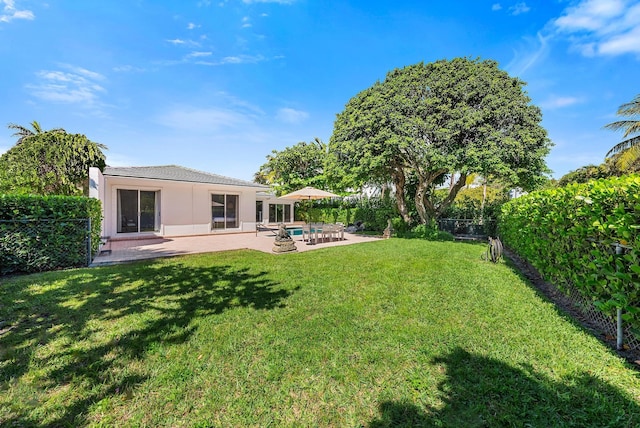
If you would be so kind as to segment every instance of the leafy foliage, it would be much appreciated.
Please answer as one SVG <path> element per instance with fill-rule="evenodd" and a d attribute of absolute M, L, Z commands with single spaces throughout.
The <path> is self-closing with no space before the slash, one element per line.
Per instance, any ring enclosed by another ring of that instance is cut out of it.
<path fill-rule="evenodd" d="M 392 199 L 387 197 L 375 196 L 369 197 L 363 196 L 358 198 L 353 197 L 338 201 L 325 200 L 313 201 L 313 207 L 306 210 L 296 210 L 297 220 L 333 223 L 339 222 L 347 225 L 351 225 L 357 223 L 363 223 L 366 230 L 371 231 L 382 232 L 387 226 L 388 220 L 393 219 L 398 216 L 396 207 Z"/>
<path fill-rule="evenodd" d="M 86 243 L 88 235 L 86 223 L 78 220 L 91 219 L 91 232 L 92 254 L 98 250 L 100 236 L 101 208 L 100 201 L 94 198 L 62 196 L 0 195 L 0 274 L 4 275 L 21 272 L 25 273 L 86 265 L 87 259 Z"/>
<path fill-rule="evenodd" d="M 504 205 L 499 225 L 500 235 L 507 245 L 529 261 L 548 279 L 561 288 L 571 284 L 609 316 L 615 308 L 622 308 L 625 320 L 640 332 L 640 203 L 640 175 L 597 180 L 582 184 L 572 184 L 565 187 L 532 193 L 511 201 Z M 614 256 L 614 243 L 622 243 L 629 247 L 623 256 Z"/>
<path fill-rule="evenodd" d="M 38 134 L 45 132 L 37 121 L 33 121 L 31 124 L 32 129 L 19 125 L 11 123 L 8 126 L 9 129 L 15 130 L 13 136 L 18 137 L 16 144 L 18 145 L 22 143 L 26 139 Z M 67 133 L 64 129 L 60 128 L 56 128 L 46 132 L 50 132 Z"/>
<path fill-rule="evenodd" d="M 101 149 L 107 149 L 104 145 L 90 141 L 83 134 L 69 134 L 58 130 L 37 133 L 23 138 L 21 142 L 0 156 L 0 193 L 32 194 L 45 195 L 81 195 L 88 176 L 88 167 L 97 167 L 102 170 L 105 166 L 105 156 Z"/>
<path fill-rule="evenodd" d="M 620 153 L 640 144 L 640 135 L 626 139 L 629 136 L 640 133 L 640 95 L 638 93 L 632 101 L 619 107 L 617 114 L 624 117 L 628 117 L 628 119 L 613 122 L 604 127 L 615 131 L 620 130 L 624 130 L 623 138 L 625 138 L 625 140 L 611 148 L 605 157 L 609 157 L 616 154 Z"/>
<path fill-rule="evenodd" d="M 605 159 L 605 161 L 599 165 L 587 165 L 570 172 L 561 177 L 557 184 L 559 186 L 564 186 L 571 183 L 585 183 L 591 180 L 603 178 L 616 177 L 640 172 L 640 146 L 632 146 Z"/>
<path fill-rule="evenodd" d="M 411 228 L 407 227 L 406 223 L 402 222 L 400 217 L 393 220 L 393 225 L 396 236 L 401 238 L 418 239 L 422 239 L 432 241 L 454 241 L 454 237 L 451 233 L 439 229 L 436 221 L 434 220 L 427 224 L 419 224 Z"/>
<path fill-rule="evenodd" d="M 500 212 L 501 207 L 508 199 L 508 195 L 505 194 L 504 189 L 489 186 L 485 189 L 481 186 L 470 188 L 465 188 L 460 191 L 451 205 L 442 213 L 442 217 L 447 218 L 480 220 L 481 219 L 496 219 Z"/>
<path fill-rule="evenodd" d="M 317 138 L 310 142 L 302 142 L 281 151 L 272 150 L 272 154 L 267 156 L 267 162 L 261 166 L 259 170 L 254 176 L 255 182 L 272 186 L 278 196 L 308 186 L 323 188 L 327 187 L 324 175 L 324 163 L 327 152 L 326 144 Z"/>
<path fill-rule="evenodd" d="M 369 230 L 381 232 L 387 227 L 389 220 L 397 216 L 397 209 L 392 199 L 384 197 L 363 197 L 358 200 L 355 208 L 354 217 L 354 221 L 359 221 L 364 223 L 366 229 Z"/>
<path fill-rule="evenodd" d="M 416 210 L 423 224 L 436 217 L 452 202 L 470 174 L 490 175 L 522 188 L 534 188 L 547 170 L 544 159 L 551 145 L 544 129 L 540 126 L 541 114 L 523 91 L 523 82 L 500 70 L 496 62 L 457 58 L 427 64 L 421 63 L 391 71 L 383 83 L 379 82 L 352 98 L 337 118 L 329 145 L 328 175 L 337 186 L 355 188 L 370 183 L 380 184 L 391 182 L 395 185 L 398 210 L 406 222 L 412 221 L 405 198 L 406 183 L 413 175 L 417 180 L 417 186 L 409 197 L 414 198 Z M 434 196 L 434 187 L 456 172 L 459 176 L 447 196 L 438 202 Z"/>
<path fill-rule="evenodd" d="M 612 176 L 611 170 L 608 168 L 606 163 L 598 165 L 587 165 L 569 172 L 560 178 L 557 184 L 559 186 L 565 186 L 572 183 L 585 183 L 591 180 L 602 178 L 607 178 Z"/>

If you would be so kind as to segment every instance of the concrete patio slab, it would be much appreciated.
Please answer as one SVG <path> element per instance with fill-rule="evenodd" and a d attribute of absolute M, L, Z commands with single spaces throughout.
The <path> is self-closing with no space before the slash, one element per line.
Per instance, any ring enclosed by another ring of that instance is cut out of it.
<path fill-rule="evenodd" d="M 156 237 L 147 239 L 113 240 L 107 243 L 105 248 L 112 250 L 108 252 L 103 252 L 96 256 L 91 266 L 98 266 L 140 260 L 181 255 L 243 249 L 252 249 L 276 255 L 272 250 L 275 237 L 273 232 L 246 233 L 179 237 Z M 360 235 L 345 233 L 344 240 L 327 242 L 310 245 L 302 240 L 302 236 L 293 236 L 298 252 L 308 251 L 335 246 L 348 245 L 379 240 L 379 237 Z"/>

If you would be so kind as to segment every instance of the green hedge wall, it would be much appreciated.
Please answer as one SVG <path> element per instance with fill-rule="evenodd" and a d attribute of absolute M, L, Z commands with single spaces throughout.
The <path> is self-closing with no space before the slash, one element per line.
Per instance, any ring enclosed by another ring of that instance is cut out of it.
<path fill-rule="evenodd" d="M 93 198 L 62 196 L 0 195 L 0 259 L 0 274 L 27 273 L 70 267 L 86 265 L 87 259 L 86 240 L 87 234 L 85 222 L 75 220 L 91 219 L 91 229 L 92 257 L 98 249 L 100 242 L 101 204 L 99 200 Z"/>
<path fill-rule="evenodd" d="M 395 201 L 389 198 L 375 197 L 363 197 L 355 200 L 332 201 L 328 200 L 313 201 L 313 207 L 309 209 L 307 200 L 296 204 L 295 215 L 295 221 L 301 221 L 322 222 L 331 223 L 340 222 L 346 225 L 352 224 L 356 222 L 364 222 L 366 230 L 382 232 L 387 226 L 388 220 L 398 216 Z"/>
<path fill-rule="evenodd" d="M 612 317 L 617 306 L 623 309 L 623 317 L 637 336 L 640 331 L 640 176 L 634 175 L 600 180 L 532 193 L 506 203 L 502 208 L 499 224 L 499 233 L 505 244 L 536 267 L 542 275 L 562 289 L 569 284 L 577 288 L 583 296 L 593 301 L 595 306 Z M 615 256 L 615 242 L 626 246 L 624 255 Z"/>

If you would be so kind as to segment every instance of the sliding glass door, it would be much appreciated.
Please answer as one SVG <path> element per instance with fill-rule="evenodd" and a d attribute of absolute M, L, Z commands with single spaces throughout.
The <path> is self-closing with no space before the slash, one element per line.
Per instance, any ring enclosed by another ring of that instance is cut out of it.
<path fill-rule="evenodd" d="M 117 233 L 124 233 L 154 232 L 159 230 L 160 219 L 159 212 L 159 191 L 147 191 L 139 190 L 117 189 L 117 208 L 118 212 L 117 219 Z"/>
<path fill-rule="evenodd" d="M 286 223 L 291 222 L 291 204 L 269 204 L 269 223 L 280 223 L 284 222 Z"/>
<path fill-rule="evenodd" d="M 238 195 L 218 194 L 212 194 L 212 206 L 211 210 L 212 214 L 212 230 L 220 230 L 239 227 L 238 212 L 238 205 L 239 197 Z"/>

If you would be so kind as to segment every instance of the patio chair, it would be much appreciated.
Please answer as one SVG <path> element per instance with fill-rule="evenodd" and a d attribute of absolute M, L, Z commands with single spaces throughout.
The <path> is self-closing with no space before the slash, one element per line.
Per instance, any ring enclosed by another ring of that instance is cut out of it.
<path fill-rule="evenodd" d="M 303 241 L 308 241 L 310 244 L 318 242 L 318 238 L 321 236 L 324 225 L 323 223 L 308 223 L 303 225 L 302 230 L 302 235 Z"/>
<path fill-rule="evenodd" d="M 265 221 L 261 221 L 263 222 L 257 222 L 256 225 L 256 237 L 258 234 L 258 232 L 265 231 L 270 231 L 275 237 L 277 234 L 278 229 L 269 228 Z"/>
<path fill-rule="evenodd" d="M 324 224 L 321 230 L 322 242 L 332 241 L 333 228 L 333 224 Z"/>
<path fill-rule="evenodd" d="M 329 225 L 327 236 L 329 237 L 330 241 L 339 240 L 343 240 L 344 238 L 344 227 L 345 226 L 340 223 L 335 223 L 337 224 L 333 224 Z M 323 231 L 324 233 L 324 228 Z"/>

